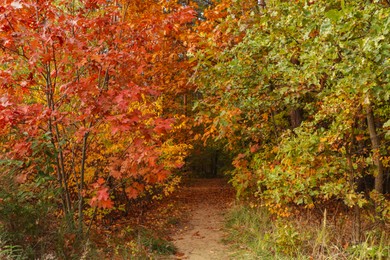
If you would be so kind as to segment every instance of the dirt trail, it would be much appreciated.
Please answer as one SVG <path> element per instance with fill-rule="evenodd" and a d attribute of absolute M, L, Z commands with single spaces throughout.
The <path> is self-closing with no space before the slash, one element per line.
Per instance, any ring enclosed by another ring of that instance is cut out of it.
<path fill-rule="evenodd" d="M 234 193 L 231 187 L 229 187 L 223 179 L 197 179 L 188 184 L 180 193 L 177 198 L 186 212 L 188 219 L 173 237 L 174 243 L 178 249 L 178 253 L 175 259 L 185 259 L 198 260 L 205 259 L 209 260 L 214 259 L 220 260 L 229 259 L 229 255 L 228 248 L 222 242 L 224 235 L 223 228 L 224 214 L 233 201 Z"/>

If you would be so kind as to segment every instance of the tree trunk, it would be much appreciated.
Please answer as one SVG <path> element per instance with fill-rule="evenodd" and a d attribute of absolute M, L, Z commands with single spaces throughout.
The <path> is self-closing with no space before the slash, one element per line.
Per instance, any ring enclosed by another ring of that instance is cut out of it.
<path fill-rule="evenodd" d="M 372 148 L 373 156 L 373 160 L 376 166 L 377 170 L 375 177 L 375 190 L 379 192 L 379 193 L 383 193 L 384 172 L 384 168 L 381 160 L 380 159 L 380 150 L 379 152 L 380 145 L 380 141 L 376 130 L 374 116 L 372 109 L 372 106 L 368 97 L 366 99 L 367 106 L 366 104 L 366 113 L 368 128 L 370 136 Z"/>
<path fill-rule="evenodd" d="M 303 120 L 303 110 L 299 108 L 297 109 L 296 110 L 295 108 L 290 111 L 290 122 L 292 129 L 299 127 Z"/>
<path fill-rule="evenodd" d="M 83 194 L 84 185 L 85 167 L 86 159 L 87 141 L 89 133 L 90 132 L 88 132 L 84 134 L 83 140 L 82 153 L 82 157 L 80 175 L 79 187 L 78 191 L 79 201 L 78 209 L 79 213 L 79 233 L 82 238 L 83 236 L 83 209 L 84 205 Z"/>

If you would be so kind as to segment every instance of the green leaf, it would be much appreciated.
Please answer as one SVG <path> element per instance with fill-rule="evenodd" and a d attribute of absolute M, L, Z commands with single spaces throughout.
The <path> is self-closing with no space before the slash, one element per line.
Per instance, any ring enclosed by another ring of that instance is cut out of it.
<path fill-rule="evenodd" d="M 337 22 L 341 18 L 343 14 L 341 13 L 343 12 L 335 9 L 333 9 L 329 10 L 329 11 L 325 13 L 325 16 L 331 20 L 333 22 Z"/>

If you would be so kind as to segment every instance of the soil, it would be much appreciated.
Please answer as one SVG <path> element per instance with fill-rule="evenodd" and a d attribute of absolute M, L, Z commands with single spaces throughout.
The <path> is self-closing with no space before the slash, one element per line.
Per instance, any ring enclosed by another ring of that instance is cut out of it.
<path fill-rule="evenodd" d="M 225 234 L 223 230 L 224 226 L 224 215 L 233 202 L 234 198 L 234 190 L 228 185 L 224 179 L 195 179 L 187 183 L 178 194 L 176 199 L 178 207 L 181 207 L 186 217 L 181 223 L 172 237 L 174 243 L 179 251 L 173 259 L 191 259 L 195 260 L 208 259 L 219 259 L 217 260 L 229 259 L 229 253 L 228 246 L 223 243 Z"/>

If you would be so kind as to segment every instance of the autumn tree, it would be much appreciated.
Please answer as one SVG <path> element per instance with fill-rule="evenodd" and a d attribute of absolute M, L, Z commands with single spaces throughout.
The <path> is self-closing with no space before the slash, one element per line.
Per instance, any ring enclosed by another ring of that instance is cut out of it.
<path fill-rule="evenodd" d="M 127 198 L 134 198 L 141 194 L 145 186 L 163 182 L 170 174 L 170 170 L 182 166 L 183 151 L 165 137 L 180 119 L 171 114 L 164 114 L 161 107 L 165 93 L 178 93 L 184 82 L 176 82 L 181 76 L 181 67 L 174 69 L 172 64 L 179 65 L 180 53 L 184 47 L 175 52 L 179 43 L 178 34 L 195 16 L 190 8 L 173 5 L 166 7 L 153 1 L 110 2 L 102 1 L 41 1 L 5 1 L 0 7 L 0 35 L 1 67 L 0 110 L 2 176 L 8 175 L 21 188 L 43 176 L 50 179 L 51 185 L 58 189 L 63 214 L 68 216 L 71 222 L 78 218 L 78 229 L 81 236 L 84 232 L 84 212 L 89 207 L 111 208 L 116 204 L 113 195 L 122 190 Z"/>
<path fill-rule="evenodd" d="M 199 103 L 199 120 L 208 126 L 204 137 L 227 138 L 236 156 L 233 163 L 236 169 L 232 173 L 232 181 L 241 194 L 246 192 L 255 193 L 272 210 L 281 215 L 287 215 L 285 205 L 304 205 L 309 208 L 327 201 L 342 199 L 347 206 L 367 204 L 363 191 L 384 192 L 385 181 L 388 175 L 388 137 L 385 133 L 388 127 L 389 72 L 389 10 L 386 3 L 375 3 L 324 1 L 306 2 L 265 1 L 267 7 L 256 8 L 256 3 L 244 4 L 239 1 L 235 4 L 228 1 L 222 1 L 205 15 L 210 19 L 202 26 L 212 26 L 213 38 L 207 33 L 191 53 L 198 62 L 195 79 L 204 98 Z M 366 181 L 371 178 L 375 179 L 374 187 Z M 371 198 L 375 201 L 377 197 L 371 192 Z M 389 209 L 382 211 L 385 216 Z"/>

